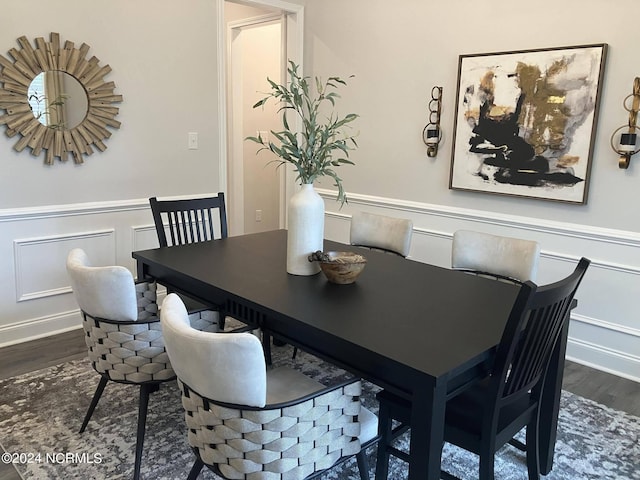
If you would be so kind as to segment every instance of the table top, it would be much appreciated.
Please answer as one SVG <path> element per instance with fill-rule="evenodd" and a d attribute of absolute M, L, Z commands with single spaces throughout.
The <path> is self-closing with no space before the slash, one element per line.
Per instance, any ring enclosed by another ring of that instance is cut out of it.
<path fill-rule="evenodd" d="M 437 380 L 451 375 L 486 357 L 498 342 L 520 287 L 386 254 L 325 240 L 324 250 L 357 251 L 367 257 L 367 265 L 354 284 L 344 285 L 330 284 L 322 273 L 310 276 L 294 276 L 286 273 L 286 230 L 279 230 L 206 242 L 134 252 L 133 256 L 143 267 L 145 273 L 167 284 L 212 301 L 222 298 L 238 298 L 272 318 L 269 328 L 293 339 L 304 348 L 305 343 L 311 346 L 331 342 L 339 357 L 351 356 L 356 370 L 389 369 L 379 375 L 392 382 L 394 362 L 413 371 L 421 378 Z"/>

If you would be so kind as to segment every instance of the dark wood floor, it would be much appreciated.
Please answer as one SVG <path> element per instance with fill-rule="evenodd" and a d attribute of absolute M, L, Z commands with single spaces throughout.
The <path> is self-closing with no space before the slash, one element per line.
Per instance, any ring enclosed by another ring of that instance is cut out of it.
<path fill-rule="evenodd" d="M 69 332 L 16 345 L 0 348 L 0 379 L 8 378 L 69 361 L 86 357 L 87 353 L 82 330 L 74 330 Z M 640 417 L 640 383 L 628 380 L 575 363 L 566 361 L 563 385 L 564 389 L 615 409 L 627 412 Z M 10 465 L 6 465 L 0 462 L 0 480 L 21 480 L 15 469 Z"/>

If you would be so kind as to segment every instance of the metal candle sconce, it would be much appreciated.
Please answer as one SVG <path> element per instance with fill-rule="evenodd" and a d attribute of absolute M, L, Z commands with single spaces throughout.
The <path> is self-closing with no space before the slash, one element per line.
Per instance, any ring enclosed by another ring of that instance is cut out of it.
<path fill-rule="evenodd" d="M 441 108 L 442 100 L 442 94 L 443 88 L 438 86 L 433 86 L 431 93 L 431 99 L 429 102 L 429 123 L 423 128 L 423 140 L 427 147 L 427 157 L 436 157 L 438 149 L 438 147 L 442 137 L 440 125 Z"/>
<path fill-rule="evenodd" d="M 610 140 L 612 149 L 619 155 L 619 168 L 627 169 L 629 165 L 631 156 L 639 152 L 640 147 L 637 147 L 637 115 L 640 108 L 640 77 L 636 77 L 633 86 L 633 93 L 627 96 L 623 101 L 623 106 L 629 113 L 628 125 L 624 125 L 615 130 L 612 135 Z M 614 139 L 620 130 L 627 130 L 621 134 L 617 145 L 614 144 Z M 627 108 L 627 101 L 632 97 L 632 103 L 631 107 Z"/>

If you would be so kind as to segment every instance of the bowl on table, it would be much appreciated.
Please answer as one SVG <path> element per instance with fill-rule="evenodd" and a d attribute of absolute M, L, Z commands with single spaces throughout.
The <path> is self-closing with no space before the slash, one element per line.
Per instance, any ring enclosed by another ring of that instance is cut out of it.
<path fill-rule="evenodd" d="M 349 284 L 353 283 L 363 270 L 366 264 L 366 258 L 362 255 L 353 252 L 341 251 L 330 251 L 326 252 L 318 251 L 309 256 L 309 261 L 318 261 L 321 269 L 328 281 L 338 284 Z"/>

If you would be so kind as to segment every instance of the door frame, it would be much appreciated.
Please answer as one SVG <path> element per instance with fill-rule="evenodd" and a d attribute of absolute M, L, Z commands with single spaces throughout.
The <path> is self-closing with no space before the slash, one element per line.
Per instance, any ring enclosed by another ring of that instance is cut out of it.
<path fill-rule="evenodd" d="M 286 36 L 286 56 L 297 64 L 303 69 L 304 27 L 304 6 L 280 0 L 216 0 L 216 5 L 218 25 L 217 52 L 218 74 L 218 92 L 219 114 L 218 118 L 219 138 L 218 156 L 219 160 L 219 191 L 224 192 L 228 199 L 234 196 L 229 191 L 229 177 L 230 162 L 234 160 L 228 155 L 231 150 L 229 134 L 231 129 L 228 123 L 229 119 L 228 90 L 227 80 L 228 71 L 229 49 L 227 35 L 228 29 L 225 23 L 224 8 L 224 3 L 228 1 L 245 5 L 278 10 L 282 12 L 283 16 L 282 28 Z M 288 199 L 294 193 L 295 175 L 292 169 L 286 167 L 284 184 L 280 190 L 280 228 L 284 228 L 286 224 L 286 206 Z M 286 60 L 283 67 L 286 74 Z"/>
<path fill-rule="evenodd" d="M 238 54 L 242 55 L 242 47 L 234 47 L 234 41 L 242 32 L 246 28 L 279 23 L 281 32 L 280 51 L 280 75 L 282 76 L 282 65 L 286 60 L 286 18 L 282 13 L 276 12 L 257 16 L 249 17 L 227 23 L 227 68 L 228 76 L 226 85 L 227 91 L 228 113 L 227 118 L 228 140 L 227 163 L 227 179 L 229 191 L 228 198 L 230 199 L 228 211 L 228 219 L 230 226 L 230 234 L 239 235 L 246 233 L 245 229 L 244 184 L 244 134 L 237 134 L 243 131 L 243 124 L 245 116 L 245 109 L 239 108 L 242 104 L 242 88 L 232 88 L 239 65 L 235 60 Z M 279 178 L 278 193 L 279 191 L 278 210 L 279 228 L 283 228 L 283 199 L 286 182 L 285 175 L 285 169 L 281 169 L 277 172 Z"/>

